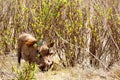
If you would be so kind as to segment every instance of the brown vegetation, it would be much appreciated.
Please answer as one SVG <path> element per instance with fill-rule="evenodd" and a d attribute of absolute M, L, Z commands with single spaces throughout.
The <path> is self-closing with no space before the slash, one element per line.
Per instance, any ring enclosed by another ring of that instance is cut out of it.
<path fill-rule="evenodd" d="M 102 68 L 109 71 L 112 75 L 120 74 L 117 72 L 113 73 L 115 72 L 110 69 L 115 66 L 113 65 L 118 65 L 119 68 L 120 64 L 120 12 L 120 0 L 0 0 L 0 50 L 0 54 L 7 54 L 11 52 L 16 51 L 18 35 L 19 35 L 23 32 L 32 33 L 30 34 L 36 35 L 35 36 L 37 40 L 44 39 L 42 40 L 47 40 L 48 42 L 55 41 L 54 49 L 56 53 L 54 59 L 59 65 L 60 66 L 67 68 L 68 67 L 73 67 L 77 65 L 77 64 L 83 68 L 83 69 L 87 69 L 90 67 L 97 69 L 101 69 Z M 119 75 L 115 77 L 119 80 Z"/>

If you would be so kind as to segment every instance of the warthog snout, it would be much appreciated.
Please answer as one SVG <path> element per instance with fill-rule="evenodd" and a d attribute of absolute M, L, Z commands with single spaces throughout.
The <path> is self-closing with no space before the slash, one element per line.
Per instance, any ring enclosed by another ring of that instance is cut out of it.
<path fill-rule="evenodd" d="M 51 59 L 51 55 L 55 52 L 52 50 L 52 48 L 54 44 L 53 42 L 48 44 L 49 43 L 47 43 L 44 41 L 40 42 L 40 45 L 34 46 L 34 44 L 38 42 L 36 38 L 31 35 L 26 33 L 23 33 L 23 35 L 22 33 L 18 39 L 18 62 L 20 65 L 20 61 L 22 57 L 24 60 L 29 62 L 30 63 L 34 63 L 34 62 L 38 64 L 39 68 L 43 71 L 47 70 L 52 66 L 53 62 Z"/>
<path fill-rule="evenodd" d="M 45 57 L 41 60 L 44 60 L 40 62 L 39 67 L 42 71 L 46 71 L 52 66 L 53 62 L 49 57 Z"/>

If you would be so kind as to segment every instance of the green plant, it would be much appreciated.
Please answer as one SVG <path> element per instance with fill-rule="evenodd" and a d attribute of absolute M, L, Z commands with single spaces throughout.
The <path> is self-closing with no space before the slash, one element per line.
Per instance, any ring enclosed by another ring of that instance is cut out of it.
<path fill-rule="evenodd" d="M 36 79 L 35 75 L 38 70 L 39 70 L 36 64 L 35 63 L 33 64 L 29 64 L 25 63 L 22 67 L 22 69 L 15 68 L 14 66 L 13 70 L 14 68 L 14 72 L 16 72 L 17 76 L 17 80 L 36 80 Z"/>

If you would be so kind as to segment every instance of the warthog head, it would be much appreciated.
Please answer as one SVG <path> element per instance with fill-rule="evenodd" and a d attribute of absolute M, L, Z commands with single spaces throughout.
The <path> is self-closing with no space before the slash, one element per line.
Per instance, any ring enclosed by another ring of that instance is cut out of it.
<path fill-rule="evenodd" d="M 54 52 L 52 48 L 54 44 L 54 42 L 50 43 L 49 44 L 44 41 L 43 40 L 39 46 L 38 44 L 37 50 L 38 58 L 39 56 L 38 63 L 39 67 L 42 71 L 46 71 L 47 70 L 52 66 L 53 62 L 51 59 L 51 56 Z"/>

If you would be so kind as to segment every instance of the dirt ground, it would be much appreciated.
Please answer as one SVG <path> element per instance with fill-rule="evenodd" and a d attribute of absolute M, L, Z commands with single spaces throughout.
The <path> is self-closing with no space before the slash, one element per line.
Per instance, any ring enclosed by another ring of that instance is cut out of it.
<path fill-rule="evenodd" d="M 40 71 L 35 74 L 36 79 L 39 80 L 119 80 L 120 78 L 120 67 L 118 70 L 118 68 L 115 70 L 108 71 L 101 69 L 97 69 L 97 70 L 93 68 L 89 68 L 83 69 L 78 66 L 74 67 L 70 67 L 65 69 L 57 70 L 53 70 L 55 71 L 50 70 L 46 72 L 42 72 Z M 17 78 L 16 79 L 16 74 L 13 70 L 13 67 L 18 65 L 17 63 L 17 59 L 16 54 L 8 54 L 10 55 L 2 56 L 4 55 L 0 56 L 0 80 L 16 80 Z"/>

